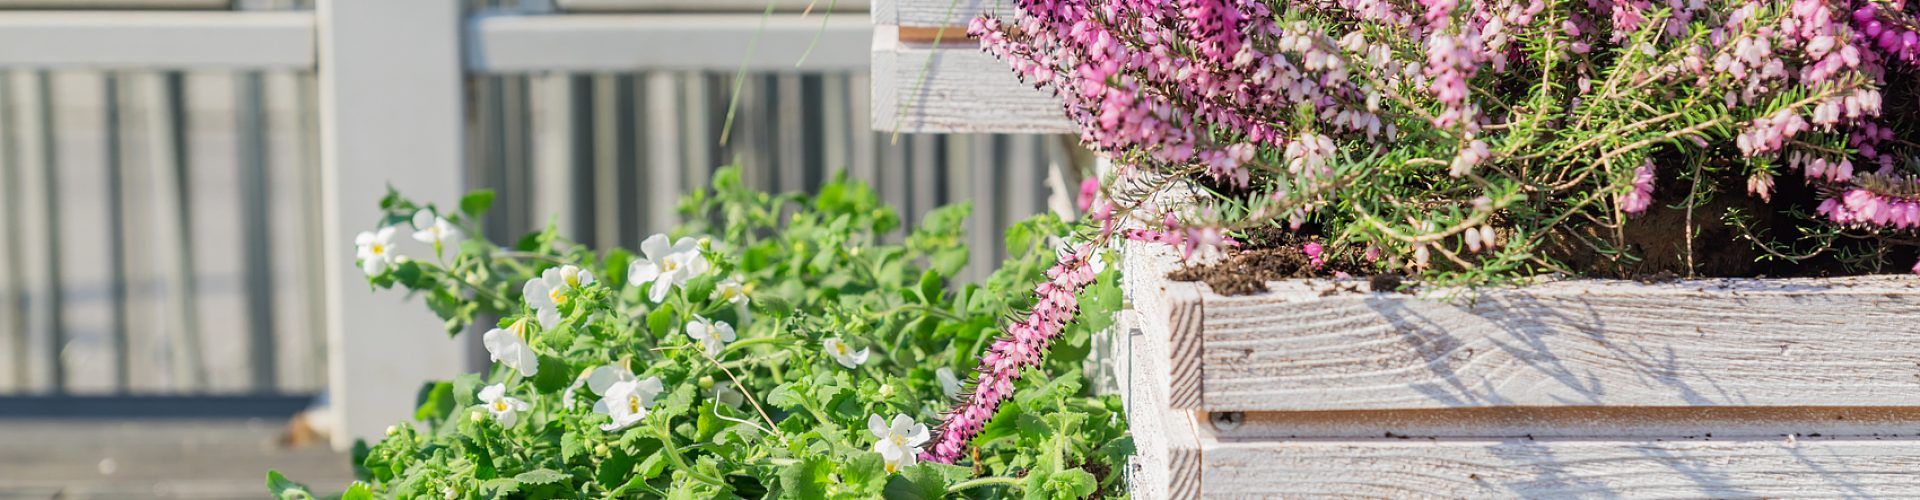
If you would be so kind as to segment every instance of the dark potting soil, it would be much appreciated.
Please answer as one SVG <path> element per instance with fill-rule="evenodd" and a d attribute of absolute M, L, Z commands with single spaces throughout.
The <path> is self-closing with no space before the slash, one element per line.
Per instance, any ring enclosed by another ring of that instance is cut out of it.
<path fill-rule="evenodd" d="M 1722 216 L 1734 209 L 1753 216 L 1755 232 L 1803 251 L 1817 247 L 1797 226 L 1811 223 L 1778 211 L 1781 206 L 1813 207 L 1820 195 L 1796 174 L 1777 176 L 1773 205 L 1744 194 L 1744 179 L 1717 179 L 1718 192 L 1692 211 L 1691 224 L 1683 203 L 1689 186 L 1674 175 L 1662 174 L 1662 183 L 1656 187 L 1654 205 L 1647 212 L 1629 219 L 1617 235 L 1612 229 L 1590 226 L 1556 233 L 1539 248 L 1547 257 L 1582 277 L 1662 282 L 1685 278 L 1768 277 L 1820 277 L 1905 272 L 1916 255 L 1911 247 L 1892 247 L 1882 261 L 1892 267 L 1874 268 L 1865 261 L 1847 262 L 1842 256 L 1860 254 L 1878 245 L 1872 240 L 1840 239 L 1832 249 L 1799 261 L 1771 258 L 1744 237 L 1747 232 L 1724 221 Z M 1312 265 L 1302 246 L 1320 239 L 1311 225 L 1297 232 L 1280 229 L 1261 229 L 1238 235 L 1239 245 L 1213 264 L 1182 268 L 1167 276 L 1176 281 L 1205 281 L 1216 294 L 1239 295 L 1266 292 L 1266 282 L 1285 279 L 1350 277 L 1367 279 L 1366 289 L 1378 292 L 1403 291 L 1411 280 L 1396 274 L 1375 274 L 1375 267 L 1361 259 L 1361 249 L 1324 246 L 1322 265 Z M 1597 250 L 1592 241 L 1623 247 L 1631 257 L 1619 258 Z M 1685 237 L 1690 225 L 1696 235 L 1689 249 Z M 1436 256 L 1434 265 L 1448 265 Z M 1496 231 L 1506 235 L 1496 222 Z"/>

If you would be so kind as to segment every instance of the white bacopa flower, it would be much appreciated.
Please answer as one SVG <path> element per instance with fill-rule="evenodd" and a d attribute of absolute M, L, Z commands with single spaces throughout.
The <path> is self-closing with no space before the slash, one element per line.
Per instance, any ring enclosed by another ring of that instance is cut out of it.
<path fill-rule="evenodd" d="M 536 309 L 536 314 L 542 327 L 548 329 L 553 328 L 560 321 L 559 308 L 569 300 L 568 293 L 595 283 L 591 273 L 572 265 L 566 265 L 556 268 L 550 268 L 544 271 L 541 277 L 528 280 L 523 287 L 523 294 L 529 305 Z"/>
<path fill-rule="evenodd" d="M 653 302 L 662 302 L 671 287 L 683 284 L 688 280 L 707 272 L 710 266 L 700 252 L 698 241 L 692 238 L 684 237 L 670 244 L 665 234 L 655 234 L 642 242 L 641 248 L 644 259 L 633 262 L 629 268 L 629 282 L 636 284 L 649 283 L 648 298 Z"/>
<path fill-rule="evenodd" d="M 902 414 L 894 415 L 890 426 L 878 413 L 869 417 L 869 430 L 876 438 L 873 449 L 883 456 L 888 474 L 916 464 L 921 451 L 919 446 L 929 439 L 928 429 L 925 425 L 917 423 L 909 416 Z"/>
<path fill-rule="evenodd" d="M 953 370 L 949 367 L 940 367 L 935 372 L 936 378 L 941 387 L 942 391 L 947 397 L 952 398 L 959 394 L 963 386 Z"/>
<path fill-rule="evenodd" d="M 357 248 L 356 256 L 364 273 L 369 276 L 377 275 L 383 272 L 395 262 L 396 254 L 392 239 L 395 231 L 394 227 L 388 226 L 369 232 L 362 232 L 357 235 L 355 241 Z"/>
<path fill-rule="evenodd" d="M 686 334 L 701 345 L 705 353 L 709 356 L 718 356 L 727 343 L 734 341 L 736 337 L 735 331 L 728 323 L 721 321 L 714 321 L 696 314 L 691 322 L 685 325 Z"/>
<path fill-rule="evenodd" d="M 411 221 L 416 230 L 413 234 L 413 238 L 417 241 L 432 245 L 437 256 L 441 253 L 442 248 L 456 246 L 464 239 L 464 234 L 446 219 L 426 210 L 420 210 L 415 213 Z"/>
<path fill-rule="evenodd" d="M 752 289 L 751 285 L 744 284 L 736 277 L 728 277 L 717 284 L 710 299 L 716 300 L 736 305 L 746 305 L 750 300 L 749 295 Z"/>
<path fill-rule="evenodd" d="M 603 395 L 616 383 L 636 380 L 635 376 L 625 366 L 615 365 L 605 365 L 583 372 L 562 395 L 563 406 L 570 409 L 574 406 L 574 392 L 585 384 L 594 395 Z M 602 406 L 596 405 L 596 412 Z"/>
<path fill-rule="evenodd" d="M 600 427 L 604 430 L 617 431 L 629 427 L 643 419 L 647 414 L 652 401 L 663 389 L 661 381 L 657 376 L 638 381 L 628 380 L 615 383 L 608 387 L 602 399 L 596 405 L 594 411 L 609 416 L 613 421 Z"/>
<path fill-rule="evenodd" d="M 828 338 L 823 341 L 823 346 L 829 356 L 842 365 L 848 368 L 856 368 L 865 362 L 869 355 L 869 348 L 863 348 L 857 351 L 852 351 L 850 347 L 838 338 Z"/>
<path fill-rule="evenodd" d="M 495 384 L 483 388 L 479 394 L 479 398 L 485 405 L 487 410 L 498 423 L 504 427 L 512 427 L 517 421 L 517 413 L 531 408 L 527 402 L 505 395 L 505 390 L 504 384 Z"/>
<path fill-rule="evenodd" d="M 523 377 L 532 377 L 537 373 L 538 365 L 537 356 L 525 339 L 526 329 L 526 319 L 514 321 L 507 329 L 494 328 L 483 334 L 483 344 L 489 354 L 490 360 L 500 363 L 518 371 Z"/>

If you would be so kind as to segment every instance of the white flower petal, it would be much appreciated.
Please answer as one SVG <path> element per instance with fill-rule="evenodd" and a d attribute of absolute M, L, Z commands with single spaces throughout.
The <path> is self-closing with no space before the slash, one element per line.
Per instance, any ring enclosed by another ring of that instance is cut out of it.
<path fill-rule="evenodd" d="M 561 319 L 556 308 L 550 306 L 537 309 L 537 315 L 539 322 L 544 329 L 551 329 L 555 327 Z"/>
<path fill-rule="evenodd" d="M 654 261 L 667 255 L 672 252 L 668 237 L 664 234 L 657 233 L 650 236 L 642 242 L 641 247 L 642 252 L 645 258 L 650 261 Z"/>
<path fill-rule="evenodd" d="M 640 284 L 653 282 L 657 280 L 661 274 L 658 264 L 648 261 L 636 261 L 629 265 L 628 274 L 628 283 Z"/>
<path fill-rule="evenodd" d="M 491 403 L 503 396 L 505 392 L 504 384 L 493 384 L 483 388 L 478 395 L 480 400 L 484 402 Z"/>
<path fill-rule="evenodd" d="M 656 303 L 663 302 L 673 283 L 669 279 L 671 274 L 661 276 L 652 282 L 648 291 L 648 296 L 650 301 Z"/>
<path fill-rule="evenodd" d="M 586 381 L 593 394 L 606 395 L 612 386 L 621 382 L 633 381 L 636 377 L 627 369 L 618 365 L 606 365 L 594 369 Z"/>
<path fill-rule="evenodd" d="M 886 424 L 885 420 L 879 414 L 872 414 L 868 420 L 869 431 L 877 438 L 881 438 L 882 442 L 884 442 L 889 433 L 889 429 Z"/>

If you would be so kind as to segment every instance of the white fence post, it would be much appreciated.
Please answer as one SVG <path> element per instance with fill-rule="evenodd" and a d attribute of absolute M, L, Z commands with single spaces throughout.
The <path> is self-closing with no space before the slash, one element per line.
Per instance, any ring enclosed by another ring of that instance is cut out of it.
<path fill-rule="evenodd" d="M 387 425 L 410 419 L 417 390 L 426 380 L 447 378 L 463 370 L 464 350 L 445 336 L 439 321 L 416 299 L 404 301 L 399 291 L 370 292 L 353 261 L 353 236 L 377 223 L 377 204 L 389 183 L 414 199 L 456 205 L 463 178 L 464 108 L 461 55 L 461 8 L 458 0 L 323 0 L 318 3 L 320 112 L 326 243 L 330 398 L 334 417 L 333 444 L 342 449 L 358 438 L 376 438 Z M 426 255 L 422 246 L 401 235 L 402 254 Z"/>

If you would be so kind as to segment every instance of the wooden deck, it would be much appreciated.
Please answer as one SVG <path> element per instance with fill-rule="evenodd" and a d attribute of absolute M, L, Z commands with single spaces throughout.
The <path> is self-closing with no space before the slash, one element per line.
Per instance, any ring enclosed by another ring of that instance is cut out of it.
<path fill-rule="evenodd" d="M 114 499 L 137 498 L 253 499 L 265 497 L 265 474 L 273 468 L 322 492 L 340 492 L 352 479 L 348 457 L 321 444 L 295 448 L 281 446 L 280 438 L 285 421 L 265 419 L 124 420 L 95 419 L 35 420 L 0 419 L 0 499 Z"/>

